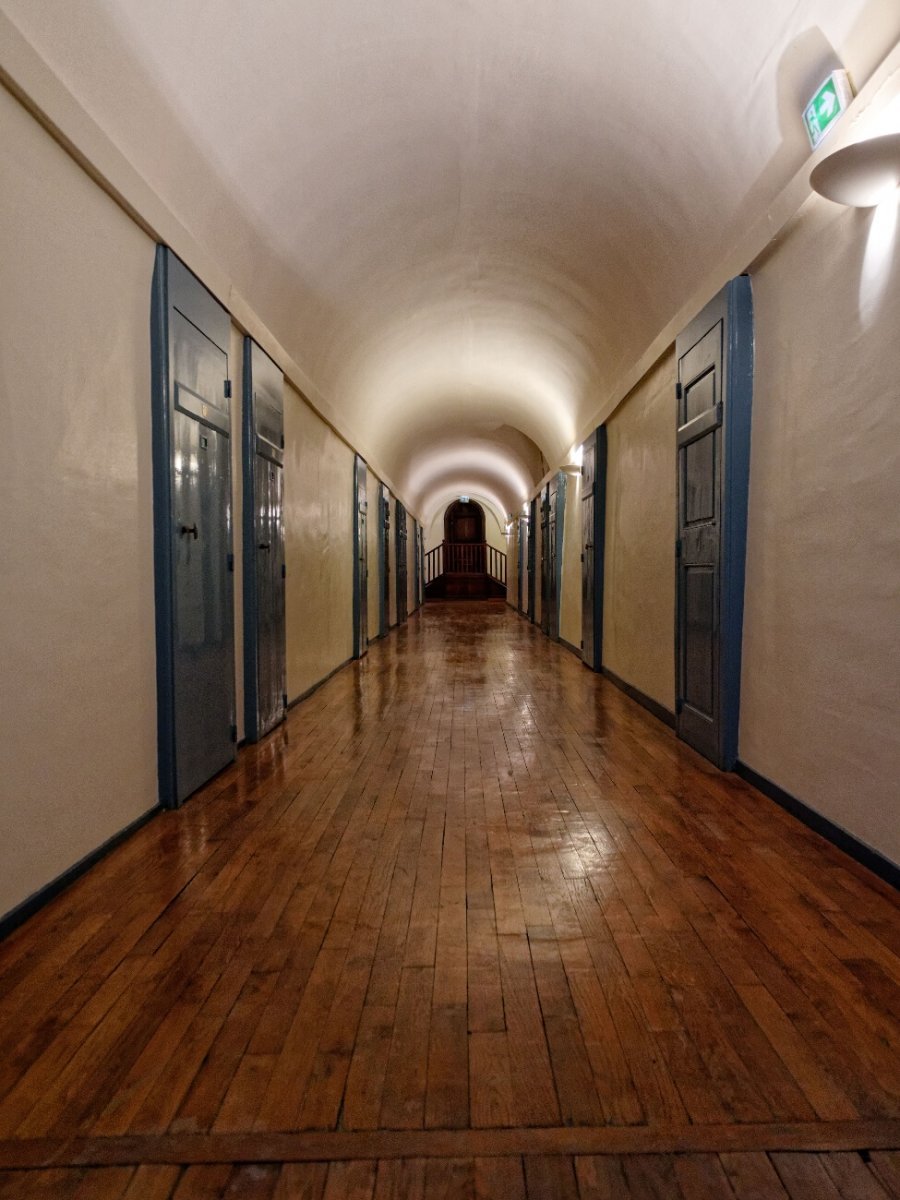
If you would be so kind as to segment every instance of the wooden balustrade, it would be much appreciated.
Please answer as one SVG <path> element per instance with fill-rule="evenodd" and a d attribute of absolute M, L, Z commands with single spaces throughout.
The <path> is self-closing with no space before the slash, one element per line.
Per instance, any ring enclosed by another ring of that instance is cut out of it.
<path fill-rule="evenodd" d="M 444 573 L 485 573 L 501 584 L 505 584 L 507 580 L 507 554 L 486 543 L 450 543 L 446 541 L 426 553 L 425 558 L 425 583 L 430 583 Z"/>

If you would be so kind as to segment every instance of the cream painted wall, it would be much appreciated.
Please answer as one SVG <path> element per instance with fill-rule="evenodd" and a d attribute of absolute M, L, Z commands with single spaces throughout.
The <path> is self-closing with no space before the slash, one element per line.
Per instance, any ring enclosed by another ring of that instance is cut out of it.
<path fill-rule="evenodd" d="M 367 473 L 367 551 L 368 585 L 367 591 L 368 605 L 368 637 L 370 641 L 379 635 L 379 591 L 381 578 L 378 545 L 380 517 L 380 504 L 381 482 L 370 469 Z"/>
<path fill-rule="evenodd" d="M 287 685 L 290 700 L 302 694 L 350 658 L 353 652 L 353 629 L 352 604 L 354 499 L 353 494 L 353 452 L 312 410 L 289 384 L 285 388 L 285 533 L 286 563 Z"/>
<path fill-rule="evenodd" d="M 566 472 L 566 492 L 563 535 L 560 610 L 560 637 L 576 650 L 580 650 L 582 635 L 582 579 L 581 556 L 581 478 L 579 472 Z"/>
<path fill-rule="evenodd" d="M 900 248 L 897 209 L 851 210 L 813 197 L 775 251 L 753 272 L 756 354 L 739 756 L 746 764 L 891 859 L 900 863 L 900 669 L 900 402 Z"/>
<path fill-rule="evenodd" d="M 242 450 L 243 372 L 243 336 L 240 330 L 231 324 L 229 374 L 232 381 L 231 421 L 232 515 L 234 566 L 234 645 L 235 667 L 235 703 L 237 735 L 239 741 L 245 737 L 243 639 L 243 522 L 242 507 L 243 499 Z"/>
<path fill-rule="evenodd" d="M 0 223 L 5 249 L 2 257 L 0 399 L 4 426 L 0 444 L 0 663 L 0 817 L 4 846 L 0 883 L 0 915 L 16 906 L 157 803 L 155 643 L 153 595 L 149 308 L 155 246 L 6 92 L 0 89 Z"/>
<path fill-rule="evenodd" d="M 626 399 L 607 423 L 608 451 L 603 662 L 605 666 L 626 682 L 669 709 L 674 710 L 675 516 L 675 415 L 674 406 L 675 360 L 673 350 L 665 355 Z"/>

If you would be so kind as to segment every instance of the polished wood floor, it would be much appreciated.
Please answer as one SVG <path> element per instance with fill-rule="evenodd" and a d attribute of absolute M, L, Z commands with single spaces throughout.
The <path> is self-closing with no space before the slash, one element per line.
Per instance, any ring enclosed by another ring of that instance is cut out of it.
<path fill-rule="evenodd" d="M 715 771 L 635 703 L 500 604 L 432 604 L 292 711 L 286 724 L 176 812 L 160 815 L 0 946 L 0 1197 L 310 1197 L 738 1197 L 900 1197 L 900 906 L 897 894 L 739 780 Z"/>

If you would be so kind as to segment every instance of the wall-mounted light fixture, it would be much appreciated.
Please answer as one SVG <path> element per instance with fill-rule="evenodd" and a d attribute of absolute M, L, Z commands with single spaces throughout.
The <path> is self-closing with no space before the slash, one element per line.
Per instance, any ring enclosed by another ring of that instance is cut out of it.
<path fill-rule="evenodd" d="M 854 207 L 874 207 L 895 194 L 900 186 L 900 132 L 872 138 L 844 147 L 822 160 L 811 172 L 810 184 L 817 193 L 837 203 Z"/>

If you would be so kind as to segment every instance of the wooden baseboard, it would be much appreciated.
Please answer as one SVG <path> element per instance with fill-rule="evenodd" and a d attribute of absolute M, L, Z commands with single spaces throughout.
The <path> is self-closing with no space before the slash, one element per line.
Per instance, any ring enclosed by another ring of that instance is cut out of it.
<path fill-rule="evenodd" d="M 574 645 L 561 637 L 558 640 L 560 645 L 569 651 L 579 659 L 579 661 L 583 661 L 583 657 L 581 648 Z"/>
<path fill-rule="evenodd" d="M 288 702 L 288 710 L 292 709 L 298 704 L 312 695 L 335 675 L 351 663 L 356 660 L 351 657 L 338 665 L 324 677 L 300 694 Z"/>
<path fill-rule="evenodd" d="M 888 859 L 859 839 L 739 760 L 735 765 L 735 773 L 785 810 L 896 889 L 900 890 L 900 866 Z"/>
<path fill-rule="evenodd" d="M 628 683 L 606 667 L 601 665 L 601 674 L 632 699 L 638 703 L 668 727 L 675 729 L 675 714 L 661 704 Z"/>
<path fill-rule="evenodd" d="M 108 839 L 45 886 L 0 918 L 0 940 L 6 937 L 75 882 L 79 878 L 163 810 L 160 805 L 156 805 Z"/>

